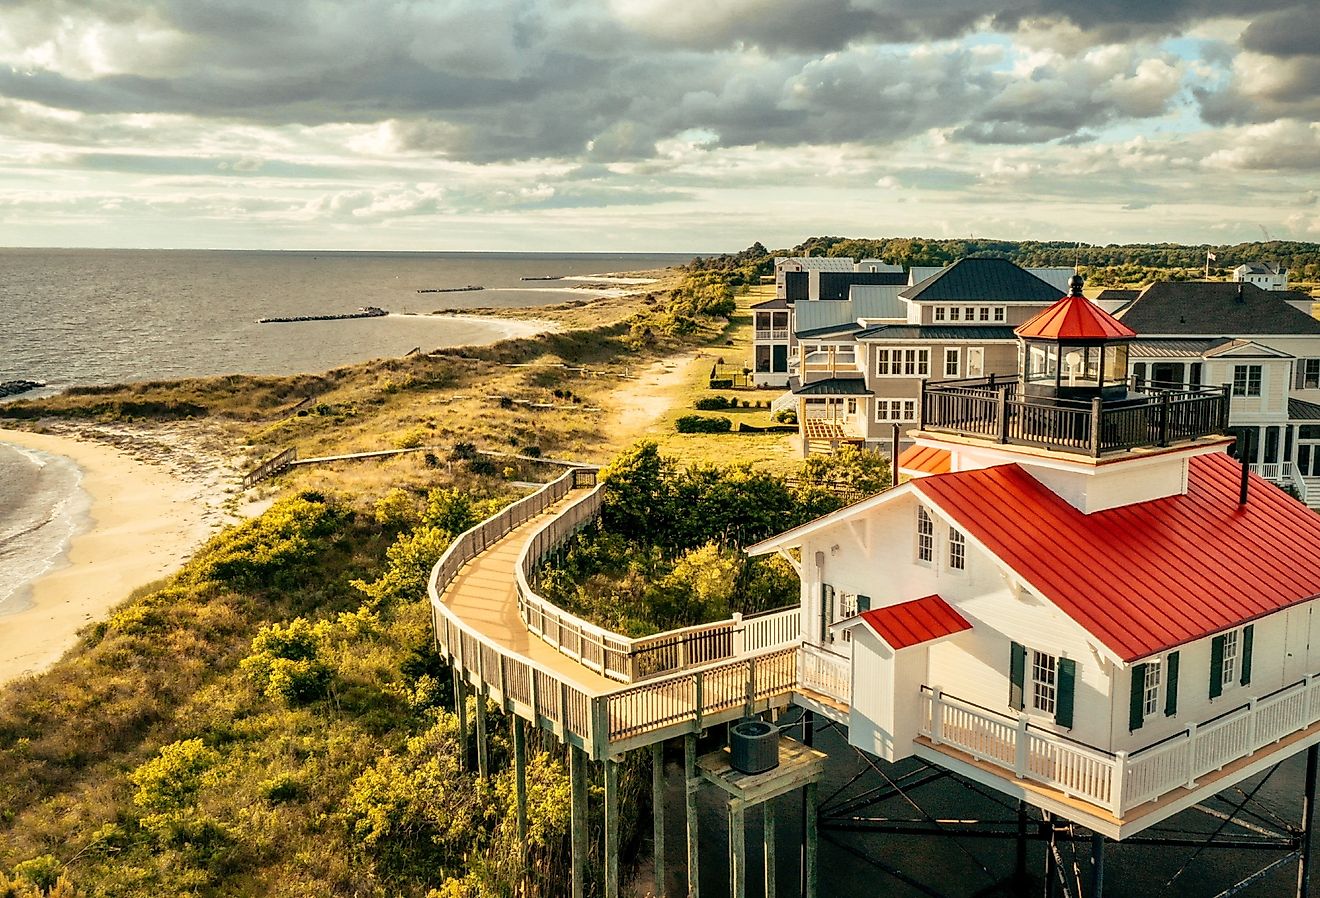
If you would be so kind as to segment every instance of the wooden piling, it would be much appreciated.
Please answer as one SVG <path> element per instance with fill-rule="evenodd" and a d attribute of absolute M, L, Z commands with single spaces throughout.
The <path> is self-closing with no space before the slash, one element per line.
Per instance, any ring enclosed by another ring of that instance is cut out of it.
<path fill-rule="evenodd" d="M 804 835 L 805 846 L 804 858 L 805 898 L 816 898 L 818 882 L 817 857 L 818 853 L 818 784 L 813 781 L 804 786 L 806 810 L 806 829 Z"/>
<path fill-rule="evenodd" d="M 697 795 L 701 782 L 696 766 L 697 750 L 697 735 L 688 733 L 684 738 L 686 807 L 688 898 L 699 898 L 699 835 Z"/>
<path fill-rule="evenodd" d="M 460 751 L 460 765 L 465 770 L 469 768 L 466 696 L 466 687 L 459 670 L 456 666 L 453 670 L 453 688 L 455 704 L 455 713 L 458 719 Z"/>
<path fill-rule="evenodd" d="M 728 804 L 729 850 L 729 884 L 731 898 L 746 898 L 746 856 L 745 833 L 745 815 L 744 802 L 738 799 L 731 799 Z"/>
<path fill-rule="evenodd" d="M 776 898 L 776 817 L 772 798 L 763 804 L 764 885 L 764 898 Z"/>
<path fill-rule="evenodd" d="M 475 716 L 477 763 L 480 778 L 485 781 L 489 776 L 486 710 L 486 696 L 483 688 L 476 690 Z"/>
<path fill-rule="evenodd" d="M 571 792 L 571 816 L 570 820 L 572 881 L 571 888 L 572 898 L 585 898 L 588 854 L 587 823 L 587 758 L 584 752 L 573 746 L 569 746 L 569 757 Z"/>
<path fill-rule="evenodd" d="M 658 742 L 651 745 L 652 775 L 653 841 L 654 892 L 655 898 L 666 898 L 667 892 L 665 862 L 664 799 L 663 744 Z"/>
<path fill-rule="evenodd" d="M 604 861 L 605 873 L 605 898 L 619 898 L 620 879 L 619 874 L 620 829 L 619 812 L 618 777 L 618 761 L 607 758 L 603 762 L 604 795 L 605 807 Z"/>
<path fill-rule="evenodd" d="M 518 839 L 524 851 L 526 850 L 527 828 L 526 763 L 526 725 L 523 719 L 515 714 L 511 716 L 515 772 L 515 786 Z"/>

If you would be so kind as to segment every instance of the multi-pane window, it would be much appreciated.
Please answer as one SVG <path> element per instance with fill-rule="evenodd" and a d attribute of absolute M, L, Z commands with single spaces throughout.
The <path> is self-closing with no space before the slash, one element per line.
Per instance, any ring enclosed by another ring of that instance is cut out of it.
<path fill-rule="evenodd" d="M 1002 306 L 990 306 L 933 306 L 933 321 L 938 322 L 950 321 L 955 322 L 996 322 L 1003 323 L 1006 319 L 1006 308 Z"/>
<path fill-rule="evenodd" d="M 1306 389 L 1320 388 L 1320 358 L 1307 358 L 1298 360 L 1298 367 L 1297 388 Z"/>
<path fill-rule="evenodd" d="M 956 377 L 959 375 L 960 363 L 960 350 L 957 348 L 946 348 L 944 351 L 944 375 L 947 377 Z"/>
<path fill-rule="evenodd" d="M 955 528 L 949 528 L 949 569 L 960 571 L 965 570 L 966 562 L 966 542 L 964 534 Z"/>
<path fill-rule="evenodd" d="M 977 309 L 978 308 L 969 306 L 964 308 L 964 320 L 969 321 L 976 321 Z"/>
<path fill-rule="evenodd" d="M 1233 685 L 1236 680 L 1238 671 L 1239 649 L 1239 631 L 1235 630 L 1224 634 L 1223 661 L 1221 675 L 1221 685 L 1225 687 Z"/>
<path fill-rule="evenodd" d="M 917 513 L 917 557 L 920 562 L 931 563 L 934 557 L 934 522 L 924 507 L 918 506 Z"/>
<path fill-rule="evenodd" d="M 979 308 L 979 320 L 983 322 L 989 321 L 991 311 L 990 307 L 984 306 Z"/>
<path fill-rule="evenodd" d="M 929 376 L 929 349 L 895 349 L 882 348 L 876 350 L 876 376 L 910 376 L 925 377 Z"/>
<path fill-rule="evenodd" d="M 1000 306 L 998 307 L 994 307 L 993 312 L 993 320 L 996 322 L 1002 322 L 1006 320 L 1006 311 L 1005 307 Z"/>
<path fill-rule="evenodd" d="M 955 307 L 957 306 L 949 308 L 949 319 L 952 321 L 957 321 L 961 320 L 961 307 Z"/>
<path fill-rule="evenodd" d="M 1159 704 L 1162 669 L 1162 661 L 1155 660 L 1146 663 L 1144 667 L 1143 700 L 1143 713 L 1145 717 L 1155 716 L 1159 712 L 1160 702 Z"/>
<path fill-rule="evenodd" d="M 1262 366 L 1258 365 L 1234 365 L 1233 396 L 1261 396 Z"/>
<path fill-rule="evenodd" d="M 1054 714 L 1056 706 L 1057 692 L 1057 660 L 1054 656 L 1032 650 L 1031 683 L 1032 709 L 1047 714 Z"/>
<path fill-rule="evenodd" d="M 946 320 L 946 308 L 942 306 L 936 306 L 933 310 L 933 320 L 937 322 L 942 322 Z"/>
<path fill-rule="evenodd" d="M 877 423 L 896 422 L 916 422 L 916 400 L 875 399 L 876 419 Z"/>

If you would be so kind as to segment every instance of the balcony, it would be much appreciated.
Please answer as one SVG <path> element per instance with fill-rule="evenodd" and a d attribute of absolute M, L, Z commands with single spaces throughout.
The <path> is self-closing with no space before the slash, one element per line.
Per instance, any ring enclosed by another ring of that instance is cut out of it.
<path fill-rule="evenodd" d="M 754 333 L 754 342 L 787 342 L 789 339 L 789 330 L 786 328 L 781 328 L 765 329 L 757 328 Z"/>
<path fill-rule="evenodd" d="M 1320 722 L 1320 677 L 1308 677 L 1273 693 L 1251 701 L 1155 743 L 1130 752 L 1113 752 L 1087 745 L 1029 722 L 1025 716 L 1011 717 L 922 686 L 924 710 L 920 731 L 933 747 L 950 747 L 1014 779 L 1031 781 L 1091 805 L 1121 821 L 1143 811 L 1142 806 L 1180 790 L 1215 789 L 1215 780 L 1232 774 L 1232 764 L 1257 755 L 1268 755 L 1276 744 L 1285 743 Z"/>
<path fill-rule="evenodd" d="M 999 443 L 1034 446 L 1095 457 L 1140 447 L 1163 446 L 1225 432 L 1228 421 L 1229 398 L 1225 387 L 1190 386 L 1173 389 L 1134 388 L 1122 399 L 1082 401 L 1028 397 L 1022 391 L 1018 377 L 995 377 L 923 383 L 920 427 L 922 431 L 989 438 Z"/>

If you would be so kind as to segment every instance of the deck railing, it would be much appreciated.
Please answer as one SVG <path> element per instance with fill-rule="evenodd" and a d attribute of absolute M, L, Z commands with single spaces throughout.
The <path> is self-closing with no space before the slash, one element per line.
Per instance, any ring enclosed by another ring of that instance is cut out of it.
<path fill-rule="evenodd" d="M 1228 422 L 1229 397 L 1224 387 L 1186 387 L 1175 390 L 1150 390 L 1126 400 L 1107 402 L 1098 398 L 1088 402 L 1032 398 L 1023 394 L 1017 378 L 993 377 L 922 383 L 920 429 L 936 432 L 989 437 L 1001 443 L 1032 445 L 1063 451 L 1085 453 L 1093 456 L 1145 446 L 1161 446 L 1223 432 Z"/>
<path fill-rule="evenodd" d="M 1290 464 L 1290 482 L 1296 491 L 1298 499 L 1303 503 L 1309 505 L 1308 488 L 1307 480 L 1294 459 Z"/>
<path fill-rule="evenodd" d="M 1313 676 L 1233 709 L 1205 723 L 1190 725 L 1186 730 L 1136 751 L 1112 753 L 1033 725 L 1024 715 L 1016 719 L 923 686 L 924 712 L 921 732 L 935 744 L 950 746 L 1023 779 L 1039 782 L 1121 817 L 1141 805 L 1182 788 L 1195 788 L 1197 780 L 1320 721 L 1320 676 Z"/>
<path fill-rule="evenodd" d="M 687 627 L 649 636 L 633 638 L 618 634 L 578 617 L 539 595 L 534 588 L 536 571 L 544 560 L 598 516 L 602 500 L 602 486 L 596 485 L 592 491 L 556 515 L 536 531 L 521 552 L 515 571 L 520 616 L 529 630 L 566 655 L 599 674 L 626 684 L 739 656 L 744 653 L 780 647 L 796 642 L 800 629 L 800 611 L 797 605 L 761 614 L 744 617 L 736 614 L 729 620 Z M 578 471 L 578 486 L 595 484 L 595 471 Z"/>
<path fill-rule="evenodd" d="M 797 678 L 801 686 L 846 704 L 851 704 L 851 659 L 805 643 L 799 647 Z"/>
<path fill-rule="evenodd" d="M 456 537 L 433 569 L 428 585 L 435 635 L 440 652 L 471 682 L 485 684 L 494 700 L 570 742 L 586 747 L 595 744 L 591 696 L 563 680 L 554 672 L 489 640 L 467 625 L 442 602 L 441 595 L 463 566 L 522 524 L 562 499 L 576 486 L 582 473 L 575 468 L 531 495 L 517 501 Z"/>

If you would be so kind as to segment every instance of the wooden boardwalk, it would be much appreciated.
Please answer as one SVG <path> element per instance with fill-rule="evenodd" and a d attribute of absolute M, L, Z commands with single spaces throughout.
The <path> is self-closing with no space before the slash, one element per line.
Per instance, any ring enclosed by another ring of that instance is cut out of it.
<path fill-rule="evenodd" d="M 515 582 L 517 562 L 524 547 L 541 526 L 590 490 L 576 489 L 543 513 L 521 525 L 462 567 L 441 597 L 444 604 L 469 627 L 492 642 L 540 667 L 554 672 L 558 678 L 592 697 L 619 690 L 621 684 L 598 674 L 562 653 L 529 631 L 520 616 Z"/>

